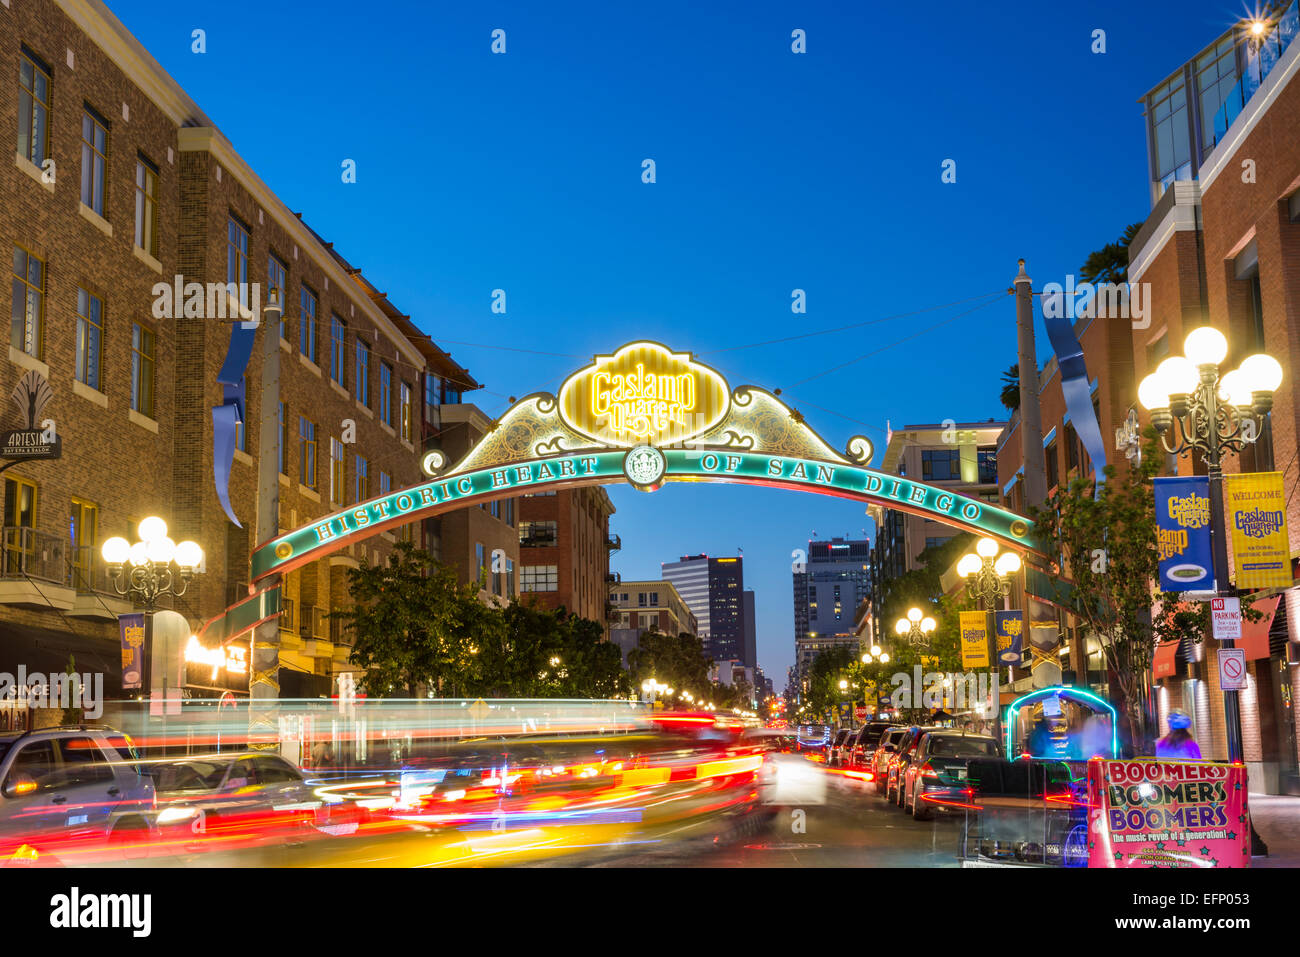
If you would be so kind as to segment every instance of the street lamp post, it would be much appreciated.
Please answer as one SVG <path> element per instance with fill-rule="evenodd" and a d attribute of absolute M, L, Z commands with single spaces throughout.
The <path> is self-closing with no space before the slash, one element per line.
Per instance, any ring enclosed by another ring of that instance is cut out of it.
<path fill-rule="evenodd" d="M 870 649 L 861 656 L 863 666 L 877 664 L 883 665 L 889 662 L 891 656 L 878 645 L 872 645 Z M 880 701 L 879 684 L 873 681 L 873 690 L 876 696 L 875 706 L 871 710 L 877 713 Z M 866 691 L 864 686 L 864 696 Z"/>
<path fill-rule="evenodd" d="M 932 617 L 924 615 L 921 609 L 914 607 L 908 610 L 906 617 L 897 620 L 895 626 L 896 634 L 918 648 L 929 646 L 928 636 L 936 630 L 938 624 Z"/>
<path fill-rule="evenodd" d="M 1011 550 L 1000 553 L 997 541 L 991 538 L 982 538 L 977 542 L 975 551 L 966 553 L 959 561 L 957 567 L 958 574 L 965 580 L 968 594 L 986 613 L 986 621 L 990 610 L 995 608 L 997 602 L 1009 594 L 1011 586 L 1011 578 L 1019 572 L 1022 563 L 1019 555 Z M 1002 741 L 1001 706 L 999 700 L 993 702 L 995 740 Z M 995 678 L 1000 671 L 1000 662 L 996 659 L 997 649 L 995 640 L 990 650 L 992 670 Z M 996 697 L 999 693 L 995 682 L 993 693 Z"/>
<path fill-rule="evenodd" d="M 1199 450 L 1208 473 L 1216 595 L 1225 596 L 1236 592 L 1229 582 L 1222 489 L 1222 461 L 1225 453 L 1238 453 L 1257 440 L 1266 415 L 1271 411 L 1274 394 L 1281 384 L 1284 372 L 1276 359 L 1263 353 L 1247 357 L 1238 369 L 1220 375 L 1219 365 L 1228 353 L 1228 341 L 1217 329 L 1207 326 L 1192 330 L 1184 341 L 1185 356 L 1169 356 L 1138 387 L 1139 400 L 1146 409 L 1166 451 L 1177 456 Z M 1223 690 L 1229 761 L 1242 762 L 1242 737 L 1238 693 L 1234 690 Z M 1229 638 L 1223 641 L 1225 648 L 1234 646 Z"/>
<path fill-rule="evenodd" d="M 117 535 L 103 542 L 101 553 L 110 574 L 115 593 L 142 604 L 145 621 L 145 640 L 143 650 L 142 687 L 146 702 L 152 701 L 153 618 L 159 599 L 167 595 L 179 597 L 185 593 L 189 583 L 203 562 L 203 550 L 193 541 L 174 542 L 167 534 L 167 524 L 161 517 L 149 516 L 138 525 L 139 540 L 132 543 Z M 165 720 L 168 676 L 164 669 L 163 680 L 163 711 Z"/>

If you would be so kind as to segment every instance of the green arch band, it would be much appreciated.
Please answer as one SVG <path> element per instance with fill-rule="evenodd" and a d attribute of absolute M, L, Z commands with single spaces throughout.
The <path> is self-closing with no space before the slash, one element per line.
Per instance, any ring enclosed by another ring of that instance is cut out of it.
<path fill-rule="evenodd" d="M 495 499 L 537 490 L 627 482 L 622 466 L 628 450 L 599 450 L 542 457 L 472 472 L 454 473 L 347 508 L 275 538 L 257 548 L 252 557 L 252 581 L 289 571 L 387 529 Z M 776 487 L 847 498 L 910 512 L 967 531 L 990 536 L 1012 547 L 1034 551 L 1032 522 L 1021 516 L 946 489 L 858 466 L 725 448 L 721 449 L 664 449 L 667 481 L 710 481 Z"/>

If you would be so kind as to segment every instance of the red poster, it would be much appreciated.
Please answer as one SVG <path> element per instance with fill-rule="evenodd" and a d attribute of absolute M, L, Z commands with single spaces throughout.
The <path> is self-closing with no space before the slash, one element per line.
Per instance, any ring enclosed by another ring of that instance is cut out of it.
<path fill-rule="evenodd" d="M 1088 766 L 1089 812 L 1089 867 L 1170 867 L 1181 868 L 1248 867 L 1250 862 L 1250 829 L 1245 766 L 1214 762 L 1175 762 L 1151 758 L 1122 761 L 1095 758 Z"/>

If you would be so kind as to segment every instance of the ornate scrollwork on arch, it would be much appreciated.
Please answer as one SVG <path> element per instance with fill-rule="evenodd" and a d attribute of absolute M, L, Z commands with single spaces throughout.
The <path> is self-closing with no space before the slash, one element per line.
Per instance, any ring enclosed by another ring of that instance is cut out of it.
<path fill-rule="evenodd" d="M 858 435 L 850 438 L 846 447 L 846 456 L 853 463 L 864 466 L 869 465 L 874 453 L 874 447 L 871 441 L 864 436 Z"/>

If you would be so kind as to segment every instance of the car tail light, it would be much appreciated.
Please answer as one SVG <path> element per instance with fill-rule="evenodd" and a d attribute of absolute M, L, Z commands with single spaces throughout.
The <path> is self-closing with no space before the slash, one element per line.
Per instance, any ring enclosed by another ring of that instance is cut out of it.
<path fill-rule="evenodd" d="M 932 778 L 937 778 L 938 774 L 928 762 L 919 769 L 922 776 Z"/>

